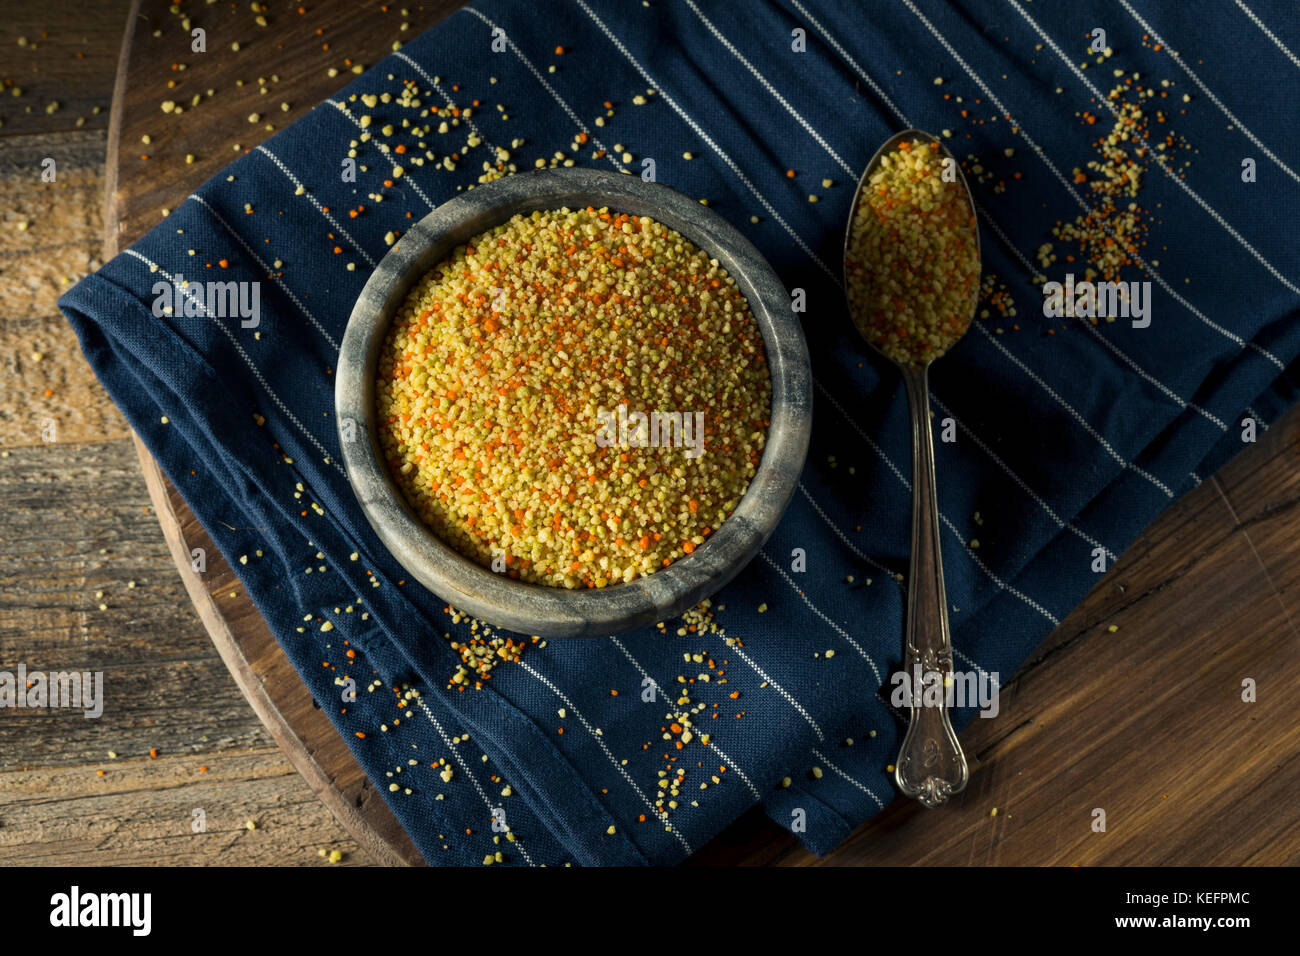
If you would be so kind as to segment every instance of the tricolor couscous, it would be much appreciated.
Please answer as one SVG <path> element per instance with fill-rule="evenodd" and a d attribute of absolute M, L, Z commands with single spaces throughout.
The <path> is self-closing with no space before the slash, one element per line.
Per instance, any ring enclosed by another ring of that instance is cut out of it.
<path fill-rule="evenodd" d="M 980 277 L 980 263 L 974 214 L 964 184 L 953 166 L 945 178 L 945 153 L 937 143 L 906 139 L 882 157 L 878 167 L 861 188 L 850 229 L 850 240 L 845 262 L 845 276 L 853 318 L 863 335 L 889 358 L 904 364 L 926 364 L 944 354 L 968 329 Z"/>
<path fill-rule="evenodd" d="M 743 295 L 725 269 L 678 233 L 649 218 L 588 207 L 521 214 L 459 247 L 416 284 L 392 321 L 378 362 L 377 429 L 385 459 L 411 507 L 444 542 L 487 568 L 533 583 L 570 588 L 600 588 L 650 574 L 695 551 L 735 509 L 759 466 L 768 424 L 771 390 L 762 337 Z"/>

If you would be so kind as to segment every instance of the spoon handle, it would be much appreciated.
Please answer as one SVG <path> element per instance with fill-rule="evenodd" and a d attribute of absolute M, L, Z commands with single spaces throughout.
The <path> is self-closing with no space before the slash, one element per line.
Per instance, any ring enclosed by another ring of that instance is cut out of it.
<path fill-rule="evenodd" d="M 911 709 L 909 722 L 896 765 L 895 778 L 900 790 L 929 808 L 937 806 L 965 788 L 969 774 L 968 764 L 950 722 L 947 705 L 947 691 L 952 679 L 953 663 L 941 554 L 939 520 L 926 365 L 902 366 L 911 415 L 913 502 L 912 538 L 904 662 L 911 689 Z M 938 694 L 932 689 L 927 700 L 923 700 L 924 683 L 917 680 L 918 673 L 930 681 L 935 672 L 942 676 Z"/>

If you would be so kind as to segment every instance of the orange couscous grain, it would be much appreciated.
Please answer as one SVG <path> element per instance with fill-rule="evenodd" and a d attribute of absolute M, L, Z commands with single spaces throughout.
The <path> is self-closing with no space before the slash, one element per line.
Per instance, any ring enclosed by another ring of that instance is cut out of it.
<path fill-rule="evenodd" d="M 762 458 L 770 407 L 770 384 L 762 338 L 744 297 L 724 268 L 678 233 L 653 220 L 589 207 L 522 214 L 459 247 L 415 285 L 392 322 L 379 361 L 377 399 L 380 442 L 391 471 L 417 515 L 447 544 L 486 567 L 528 582 L 568 588 L 600 588 L 650 574 L 695 551 L 738 505 Z"/>
<path fill-rule="evenodd" d="M 937 143 L 905 140 L 881 158 L 880 164 L 862 187 L 852 221 L 845 276 L 852 313 L 864 336 L 888 357 L 903 364 L 925 364 L 944 354 L 968 329 L 980 273 L 975 217 L 960 176 L 947 181 L 943 174 L 946 154 Z"/>

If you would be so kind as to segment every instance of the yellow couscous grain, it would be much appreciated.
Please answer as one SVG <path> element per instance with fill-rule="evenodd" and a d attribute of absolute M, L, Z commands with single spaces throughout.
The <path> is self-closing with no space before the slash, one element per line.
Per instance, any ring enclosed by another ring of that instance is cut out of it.
<path fill-rule="evenodd" d="M 906 364 L 925 364 L 943 355 L 968 329 L 980 272 L 975 216 L 959 176 L 946 182 L 942 173 L 946 154 L 937 143 L 905 140 L 882 157 L 878 168 L 862 186 L 852 223 L 845 277 L 854 320 L 866 338 L 891 359 Z"/>
<path fill-rule="evenodd" d="M 569 588 L 600 588 L 651 573 L 695 552 L 737 506 L 761 460 L 770 410 L 770 382 L 761 335 L 742 293 L 721 265 L 678 233 L 653 220 L 589 207 L 521 214 L 461 246 L 417 283 L 393 320 L 379 362 L 377 400 L 380 442 L 390 468 L 412 508 L 443 541 L 480 564 L 529 582 Z M 656 416 L 658 430 L 633 415 Z"/>

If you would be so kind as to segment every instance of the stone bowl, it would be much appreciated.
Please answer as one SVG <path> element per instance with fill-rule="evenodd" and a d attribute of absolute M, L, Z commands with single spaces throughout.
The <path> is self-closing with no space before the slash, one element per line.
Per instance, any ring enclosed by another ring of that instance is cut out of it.
<path fill-rule="evenodd" d="M 540 170 L 503 178 L 457 195 L 413 225 L 386 254 L 365 285 L 351 313 L 337 361 L 335 403 L 343 461 L 356 496 L 375 533 L 411 576 L 451 605 L 497 627 L 550 638 L 612 635 L 676 617 L 725 585 L 757 554 L 788 506 L 806 457 L 811 429 L 812 381 L 808 349 L 787 292 L 759 251 L 720 216 L 676 190 L 626 174 L 569 168 Z M 466 558 L 441 541 L 413 512 L 389 471 L 380 449 L 374 423 L 377 361 L 390 321 L 415 283 L 459 245 L 521 212 L 590 206 L 652 218 L 682 234 L 726 268 L 747 300 L 763 336 L 771 381 L 771 422 L 759 467 L 737 509 L 692 554 L 655 573 L 601 589 L 567 589 L 516 581 Z"/>

